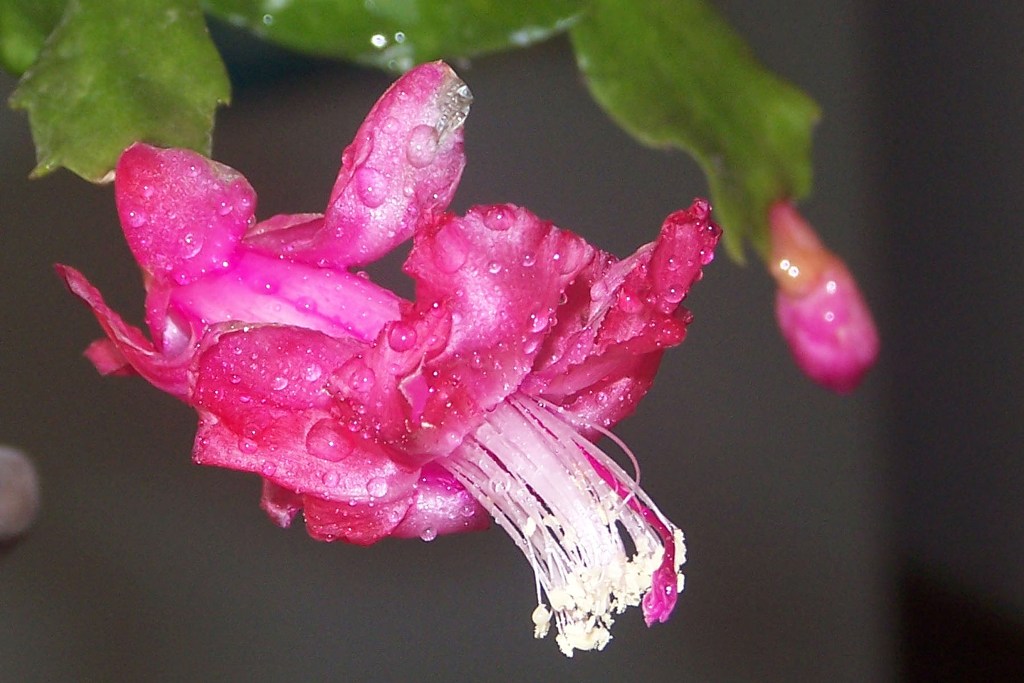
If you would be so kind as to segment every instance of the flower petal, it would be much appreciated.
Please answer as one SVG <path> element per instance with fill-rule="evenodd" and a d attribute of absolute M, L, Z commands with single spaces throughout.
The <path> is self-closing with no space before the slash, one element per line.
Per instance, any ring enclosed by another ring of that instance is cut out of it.
<path fill-rule="evenodd" d="M 231 265 L 236 246 L 254 219 L 255 193 L 247 181 L 236 171 L 189 150 L 179 149 L 160 149 L 137 142 L 123 153 L 116 168 L 115 189 L 118 210 L 127 242 L 140 266 L 154 278 L 185 285 L 206 273 L 226 269 Z"/>
<path fill-rule="evenodd" d="M 417 537 L 428 541 L 439 535 L 486 529 L 490 524 L 491 516 L 450 472 L 437 464 L 429 463 L 423 467 L 416 488 L 415 502 L 408 510 L 403 520 L 392 532 L 391 536 L 408 538 Z"/>
<path fill-rule="evenodd" d="M 496 405 L 517 389 L 531 369 L 544 338 L 555 324 L 562 292 L 593 257 L 596 251 L 577 235 L 559 229 L 522 208 L 507 204 L 472 208 L 464 218 L 449 216 L 418 232 L 404 270 L 416 279 L 417 307 L 440 304 L 452 312 L 452 332 L 445 350 L 425 365 L 422 374 L 429 392 L 419 419 L 422 426 L 413 440 L 416 449 L 437 454 L 447 453 Z"/>
<path fill-rule="evenodd" d="M 373 107 L 350 145 L 342 154 L 342 166 L 331 194 L 322 229 L 311 235 L 297 230 L 289 246 L 290 257 L 324 265 L 339 266 L 360 265 L 374 261 L 410 237 L 418 224 L 430 221 L 447 207 L 457 186 L 464 164 L 462 125 L 472 100 L 469 90 L 446 64 L 435 62 L 417 67 L 395 82 Z M 289 235 L 280 232 L 274 239 L 285 241 Z"/>
<path fill-rule="evenodd" d="M 94 342 L 85 353 L 102 374 L 124 374 L 135 371 L 156 387 L 183 400 L 187 398 L 188 390 L 187 369 L 192 357 L 193 340 L 181 346 L 180 351 L 174 354 L 158 351 L 139 329 L 126 324 L 120 316 L 106 305 L 100 292 L 77 270 L 68 266 L 58 264 L 55 268 L 70 290 L 87 304 L 110 339 Z"/>
<path fill-rule="evenodd" d="M 539 395 L 593 423 L 608 427 L 631 412 L 652 382 L 664 349 L 682 342 L 691 314 L 680 305 L 691 285 L 701 277 L 703 266 L 710 262 L 721 231 L 710 221 L 710 206 L 699 199 L 688 210 L 675 212 L 666 218 L 658 238 L 621 262 L 604 253 L 593 259 L 566 292 L 567 300 L 559 313 L 559 323 L 545 342 L 536 366 L 523 387 L 527 394 Z"/>
<path fill-rule="evenodd" d="M 168 310 L 177 310 L 183 318 L 202 324 L 231 321 L 255 324 L 278 324 L 316 330 L 335 337 L 353 337 L 365 341 L 373 340 L 386 322 L 398 318 L 400 299 L 389 291 L 343 269 L 324 268 L 241 249 L 234 266 L 229 272 L 209 275 L 184 286 L 174 287 L 162 314 L 165 318 Z"/>

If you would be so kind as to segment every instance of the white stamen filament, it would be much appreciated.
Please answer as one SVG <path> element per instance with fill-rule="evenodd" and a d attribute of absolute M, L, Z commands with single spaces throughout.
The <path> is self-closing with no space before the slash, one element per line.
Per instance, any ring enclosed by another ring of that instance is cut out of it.
<path fill-rule="evenodd" d="M 538 584 L 538 606 L 532 614 L 536 638 L 546 635 L 552 612 L 559 633 L 555 639 L 563 653 L 571 657 L 575 649 L 602 649 L 611 638 L 612 615 L 639 604 L 652 587 L 652 576 L 665 564 L 665 542 L 672 542 L 674 557 L 670 571 L 677 573 L 684 559 L 681 533 L 659 511 L 631 477 L 608 456 L 578 433 L 572 416 L 547 402 L 516 394 L 491 411 L 489 418 L 454 451 L 444 464 L 516 542 L 534 568 Z M 622 535 L 628 536 L 636 552 L 628 558 Z M 672 593 L 681 589 L 681 580 L 671 586 Z M 542 589 L 549 605 L 543 604 Z"/>

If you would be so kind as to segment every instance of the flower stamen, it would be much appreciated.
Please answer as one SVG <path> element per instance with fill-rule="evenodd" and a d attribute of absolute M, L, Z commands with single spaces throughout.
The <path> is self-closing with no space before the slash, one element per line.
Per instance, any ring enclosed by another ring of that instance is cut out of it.
<path fill-rule="evenodd" d="M 533 566 L 537 581 L 548 601 L 546 606 L 540 596 L 532 616 L 537 638 L 546 636 L 552 615 L 559 633 L 555 639 L 563 653 L 571 657 L 575 649 L 600 650 L 610 641 L 613 615 L 642 603 L 647 623 L 665 620 L 674 607 L 676 594 L 682 585 L 679 567 L 684 560 L 682 533 L 669 522 L 630 476 L 606 454 L 578 433 L 577 419 L 545 401 L 516 393 L 497 406 L 483 423 L 445 460 L 445 465 L 512 538 Z M 629 557 L 624 538 L 631 543 L 634 552 Z"/>

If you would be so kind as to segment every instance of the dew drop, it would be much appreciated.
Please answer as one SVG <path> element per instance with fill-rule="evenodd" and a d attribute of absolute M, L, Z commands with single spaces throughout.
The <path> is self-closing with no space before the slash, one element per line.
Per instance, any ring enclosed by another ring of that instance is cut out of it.
<path fill-rule="evenodd" d="M 388 490 L 388 485 L 386 480 L 381 477 L 373 477 L 367 483 L 366 488 L 369 495 L 375 498 L 380 498 L 386 495 Z"/>
<path fill-rule="evenodd" d="M 502 268 L 501 264 L 497 261 L 491 261 L 488 265 L 488 272 L 493 275 L 497 275 L 501 272 Z"/>
<path fill-rule="evenodd" d="M 426 527 L 420 532 L 420 537 L 423 541 L 428 542 L 433 541 L 437 536 L 437 530 L 431 527 Z"/>
<path fill-rule="evenodd" d="M 127 221 L 130 227 L 137 228 L 141 227 L 147 223 L 147 216 L 141 212 L 135 211 L 129 211 L 127 218 Z"/>
<path fill-rule="evenodd" d="M 277 468 L 276 462 L 268 461 L 264 461 L 264 462 L 261 468 L 261 471 L 264 476 L 272 476 L 276 472 Z"/>
<path fill-rule="evenodd" d="M 255 453 L 258 448 L 257 443 L 253 440 L 249 438 L 243 438 L 239 440 L 238 445 L 239 449 L 244 453 L 249 454 Z"/>
<path fill-rule="evenodd" d="M 340 480 L 339 474 L 335 470 L 330 470 L 323 475 L 322 479 L 324 484 L 329 487 L 332 488 L 337 486 Z"/>
<path fill-rule="evenodd" d="M 391 328 L 388 335 L 388 342 L 392 349 L 398 352 L 407 351 L 415 346 L 417 339 L 417 334 L 415 328 L 411 325 L 401 322 L 396 322 Z"/>
<path fill-rule="evenodd" d="M 188 231 L 183 237 L 182 240 L 186 249 L 182 253 L 182 257 L 186 259 L 192 258 L 198 254 L 202 248 L 203 242 L 202 236 Z"/>
<path fill-rule="evenodd" d="M 382 49 L 387 46 L 388 42 L 387 37 L 382 34 L 375 34 L 371 36 L 370 41 L 372 46 L 378 49 Z"/>
<path fill-rule="evenodd" d="M 485 226 L 494 231 L 507 231 L 512 225 L 514 219 L 507 207 L 501 206 L 495 206 L 488 209 L 483 218 Z"/>
<path fill-rule="evenodd" d="M 314 299 L 307 297 L 300 297 L 295 300 L 295 306 L 298 310 L 313 313 L 317 311 L 317 304 Z"/>
<path fill-rule="evenodd" d="M 668 302 L 676 304 L 682 301 L 685 295 L 686 291 L 684 287 L 678 284 L 672 284 L 663 292 L 663 298 Z"/>
<path fill-rule="evenodd" d="M 217 213 L 222 216 L 225 216 L 229 214 L 233 211 L 233 206 L 229 203 L 225 201 L 220 201 L 217 208 Z"/>
<path fill-rule="evenodd" d="M 464 239 L 455 225 L 449 224 L 440 230 L 436 237 L 433 247 L 433 259 L 436 265 L 441 271 L 449 274 L 458 271 L 465 263 L 468 257 L 468 249 Z"/>
<path fill-rule="evenodd" d="M 325 417 L 314 424 L 307 434 L 306 439 L 306 446 L 309 453 L 318 458 L 333 462 L 342 460 L 350 455 L 352 451 L 351 443 L 345 436 L 336 422 Z"/>
<path fill-rule="evenodd" d="M 322 376 L 323 372 L 322 367 L 318 364 L 313 363 L 306 367 L 303 373 L 305 379 L 310 382 L 314 382 Z"/>
<path fill-rule="evenodd" d="M 275 391 L 280 391 L 285 389 L 289 385 L 289 381 L 286 377 L 282 376 L 277 376 L 272 379 L 271 384 L 271 389 Z"/>
<path fill-rule="evenodd" d="M 530 330 L 535 333 L 542 332 L 549 325 L 549 315 L 543 311 L 539 311 L 530 315 Z"/>
<path fill-rule="evenodd" d="M 536 258 L 535 254 L 531 252 L 527 252 L 522 259 L 522 265 L 525 267 L 531 267 L 536 263 Z"/>
<path fill-rule="evenodd" d="M 364 166 L 356 170 L 353 178 L 360 201 L 368 208 L 376 208 L 383 204 L 386 196 L 387 183 L 385 177 L 375 169 Z"/>
<path fill-rule="evenodd" d="M 434 161 L 438 148 L 438 136 L 434 127 L 427 125 L 419 125 L 412 129 L 409 135 L 406 148 L 406 155 L 409 162 L 414 168 L 424 168 Z"/>

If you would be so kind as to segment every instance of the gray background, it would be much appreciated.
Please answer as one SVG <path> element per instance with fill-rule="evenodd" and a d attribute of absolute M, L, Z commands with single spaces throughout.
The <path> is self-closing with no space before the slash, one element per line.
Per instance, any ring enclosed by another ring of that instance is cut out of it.
<path fill-rule="evenodd" d="M 299 529 L 280 531 L 259 510 L 256 478 L 189 464 L 194 413 L 138 380 L 100 379 L 79 353 L 100 329 L 51 272 L 54 261 L 76 265 L 132 320 L 141 319 L 141 286 L 118 227 L 110 188 L 92 187 L 64 173 L 28 182 L 33 154 L 24 115 L 0 110 L 0 387 L 0 439 L 33 453 L 44 485 L 44 510 L 31 535 L 0 560 L 0 680 L 477 680 L 700 681 L 889 680 L 897 675 L 896 580 L 904 570 L 934 574 L 1010 615 L 1024 615 L 1021 449 L 1021 134 L 1021 54 L 1013 47 L 1024 21 L 1017 7 L 964 17 L 935 5 L 918 17 L 900 5 L 836 2 L 731 2 L 722 6 L 768 64 L 813 94 L 826 112 L 815 138 L 816 190 L 805 211 L 856 272 L 880 319 L 884 348 L 880 366 L 854 397 L 835 398 L 800 377 L 773 325 L 771 284 L 758 265 L 740 269 L 721 256 L 688 300 L 697 318 L 684 345 L 667 356 L 657 383 L 637 413 L 617 430 L 641 458 L 645 488 L 688 536 L 687 588 L 670 623 L 647 630 L 637 612 L 621 616 L 607 651 L 564 660 L 552 643 L 532 640 L 533 579 L 528 565 L 501 530 L 424 542 L 390 540 L 369 549 L 314 543 Z M 477 98 L 467 124 L 467 168 L 455 208 L 496 201 L 518 202 L 622 256 L 654 234 L 664 215 L 705 191 L 703 177 L 683 154 L 642 149 L 611 124 L 590 100 L 563 41 L 457 67 Z M 344 146 L 389 79 L 381 74 L 327 65 L 293 72 L 249 61 L 231 107 L 219 114 L 214 156 L 245 173 L 260 195 L 259 216 L 322 209 Z M 394 257 L 373 271 L 383 284 L 405 288 Z M 14 81 L 0 76 L 0 95 L 10 93 Z"/>

